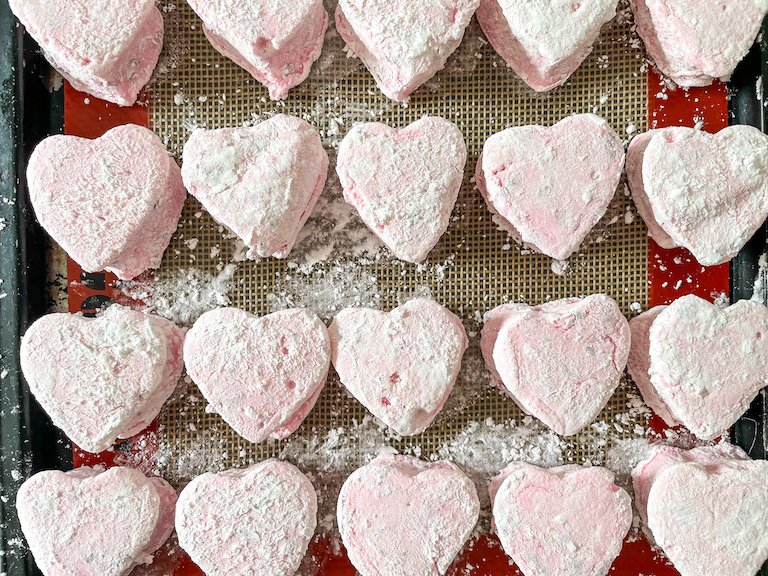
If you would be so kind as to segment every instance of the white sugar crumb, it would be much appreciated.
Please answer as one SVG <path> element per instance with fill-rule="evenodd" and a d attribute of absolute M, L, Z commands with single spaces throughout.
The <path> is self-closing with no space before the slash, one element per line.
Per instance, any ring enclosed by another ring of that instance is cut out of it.
<path fill-rule="evenodd" d="M 552 272 L 557 275 L 561 276 L 565 276 L 567 271 L 569 267 L 569 263 L 566 261 L 552 260 L 551 267 Z"/>
<path fill-rule="evenodd" d="M 750 299 L 768 306 L 768 253 L 763 253 L 760 257 L 758 263 L 758 270 L 757 270 L 753 286 L 753 297 Z"/>

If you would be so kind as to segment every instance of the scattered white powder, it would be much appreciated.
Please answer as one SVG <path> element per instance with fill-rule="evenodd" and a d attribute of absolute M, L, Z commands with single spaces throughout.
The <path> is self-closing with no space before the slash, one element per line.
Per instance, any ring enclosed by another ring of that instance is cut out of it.
<path fill-rule="evenodd" d="M 758 268 L 753 287 L 753 293 L 752 300 L 768 306 L 768 253 L 763 253 L 760 257 L 758 263 Z"/>

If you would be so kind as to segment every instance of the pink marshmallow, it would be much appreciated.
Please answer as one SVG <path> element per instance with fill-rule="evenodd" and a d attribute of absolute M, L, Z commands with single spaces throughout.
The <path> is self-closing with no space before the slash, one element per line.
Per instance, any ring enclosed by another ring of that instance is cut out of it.
<path fill-rule="evenodd" d="M 403 102 L 420 86 L 443 68 L 448 58 L 460 44 L 466 29 L 481 0 L 435 0 L 428 3 L 416 3 L 405 0 L 339 0 L 335 15 L 337 30 L 353 53 L 359 57 L 374 77 L 380 90 L 389 98 Z"/>
<path fill-rule="evenodd" d="M 605 295 L 593 295 L 583 299 L 574 298 L 554 301 L 535 307 L 519 304 L 502 305 L 488 313 L 481 337 L 481 349 L 487 366 L 497 381 L 523 410 L 539 419 L 558 434 L 566 436 L 574 435 L 596 418 L 617 387 L 625 367 L 630 347 L 629 325 L 614 301 Z"/>
<path fill-rule="evenodd" d="M 400 435 L 407 436 L 420 434 L 430 425 L 450 394 L 459 372 L 462 356 L 468 345 L 466 334 L 460 320 L 452 312 L 429 299 L 412 300 L 388 313 L 371 309 L 349 308 L 341 311 L 334 319 L 329 329 L 332 349 L 332 362 L 342 382 L 352 395 L 372 413 Z"/>
<path fill-rule="evenodd" d="M 149 80 L 157 63 L 163 44 L 163 19 L 155 0 L 111 0 L 97 4 L 84 0 L 10 0 L 10 7 L 29 33 L 39 44 L 48 60 L 76 89 L 122 106 L 129 106 L 135 103 L 139 92 Z"/>
<path fill-rule="evenodd" d="M 578 2 L 543 0 L 482 0 L 477 12 L 478 21 L 492 46 L 505 61 L 530 87 L 539 92 L 549 91 L 562 85 L 591 53 L 602 27 L 615 16 L 618 0 L 582 0 Z"/>
<path fill-rule="evenodd" d="M 197 198 L 217 221 L 229 228 L 249 246 L 248 258 L 273 256 L 279 258 L 287 258 L 299 232 L 310 215 L 325 185 L 328 167 L 328 157 L 322 146 L 318 133 L 305 120 L 280 114 L 253 127 L 194 131 L 184 148 L 183 179 L 191 194 Z"/>
<path fill-rule="evenodd" d="M 630 0 L 638 33 L 644 41 L 646 49 L 660 71 L 682 87 L 708 86 L 716 79 L 728 80 L 738 64 L 746 55 L 754 43 L 768 9 L 768 0 L 729 0 L 702 2 L 698 0 Z"/>
<path fill-rule="evenodd" d="M 614 484 L 613 474 L 605 468 L 588 466 L 570 465 L 546 469 L 522 462 L 513 462 L 491 481 L 489 489 L 492 501 L 494 527 L 505 551 L 514 561 L 525 576 L 606 576 L 619 553 L 632 522 L 632 506 L 629 494 Z"/>
<path fill-rule="evenodd" d="M 277 100 L 284 98 L 290 88 L 297 86 L 308 76 L 312 65 L 320 56 L 328 23 L 328 15 L 323 6 L 322 0 L 292 0 L 288 2 L 277 2 L 269 0 L 189 0 L 190 5 L 203 21 L 205 34 L 215 49 L 251 74 L 257 80 L 269 89 L 270 98 Z"/>
<path fill-rule="evenodd" d="M 104 471 L 88 468 L 78 468 L 69 472 L 53 471 L 40 472 L 26 481 L 19 490 L 16 503 L 20 523 L 37 565 L 45 576 L 128 576 L 135 566 L 152 563 L 152 556 L 172 533 L 176 494 L 172 487 L 161 478 L 147 478 L 137 470 L 125 467 L 117 467 Z"/>
<path fill-rule="evenodd" d="M 146 428 L 156 417 L 164 403 L 174 391 L 183 367 L 182 350 L 184 332 L 168 320 L 114 304 L 94 319 L 63 313 L 49 314 L 36 321 L 22 338 L 20 353 L 21 368 L 33 394 L 55 424 L 82 449 L 96 454 L 111 447 L 117 438 L 127 438 Z"/>
<path fill-rule="evenodd" d="M 565 118 L 552 127 L 530 126 L 509 128 L 490 137 L 486 142 L 476 167 L 476 184 L 497 223 L 507 230 L 515 239 L 557 260 L 565 260 L 577 250 L 586 236 L 605 213 L 619 183 L 624 165 L 624 149 L 620 138 L 603 119 L 591 114 L 582 114 Z"/>
<path fill-rule="evenodd" d="M 293 576 L 298 569 L 316 528 L 317 497 L 311 482 L 298 468 L 286 462 L 270 459 L 245 469 L 203 474 L 190 482 L 180 494 L 176 512 L 176 528 L 180 545 L 207 576 Z"/>
<path fill-rule="evenodd" d="M 627 159 L 628 182 L 639 212 L 648 226 L 650 235 L 664 248 L 686 247 L 703 266 L 710 266 L 727 262 L 737 254 L 768 216 L 768 137 L 755 128 L 747 126 L 730 126 L 713 135 L 695 129 L 678 127 L 655 130 L 636 138 L 630 146 Z"/>
<path fill-rule="evenodd" d="M 184 360 L 188 373 L 210 405 L 207 410 L 217 413 L 239 434 L 251 442 L 258 443 L 269 437 L 283 439 L 296 430 L 314 405 L 325 383 L 330 364 L 330 343 L 326 327 L 314 313 L 305 309 L 284 310 L 260 318 L 244 311 L 232 308 L 220 308 L 203 314 L 189 331 L 184 346 Z"/>
<path fill-rule="evenodd" d="M 425 117 L 398 131 L 381 123 L 359 124 L 353 127 L 341 142 L 336 169 L 343 187 L 344 199 L 356 209 L 365 223 L 399 259 L 415 263 L 423 262 L 445 232 L 462 183 L 467 154 L 467 150 L 462 134 L 453 123 L 438 117 Z"/>
<path fill-rule="evenodd" d="M 382 455 L 351 474 L 342 487 L 337 506 L 337 515 L 339 530 L 350 560 L 361 576 L 443 576 L 456 556 L 460 552 L 478 520 L 480 507 L 476 489 L 472 481 L 456 466 L 449 461 L 424 462 L 412 457 L 396 455 Z"/>

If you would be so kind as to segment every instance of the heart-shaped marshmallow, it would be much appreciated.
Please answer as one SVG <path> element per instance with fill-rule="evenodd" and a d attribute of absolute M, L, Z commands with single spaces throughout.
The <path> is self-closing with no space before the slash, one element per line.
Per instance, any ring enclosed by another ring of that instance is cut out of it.
<path fill-rule="evenodd" d="M 481 0 L 435 0 L 427 4 L 410 2 L 406 0 L 339 0 L 335 15 L 337 30 L 353 53 L 359 57 L 374 77 L 380 90 L 389 98 L 403 102 L 420 86 L 443 68 L 448 58 L 458 47 L 469 23 Z"/>
<path fill-rule="evenodd" d="M 229 228 L 249 246 L 248 258 L 273 256 L 284 259 L 289 253 L 299 232 L 311 213 L 324 187 L 328 168 L 328 157 L 322 146 L 318 133 L 305 121 L 292 116 L 278 115 L 253 127 L 195 131 L 185 146 L 183 156 L 182 177 L 191 194 L 197 198 L 217 221 Z"/>
<path fill-rule="evenodd" d="M 245 469 L 203 474 L 190 482 L 180 494 L 176 512 L 176 528 L 180 545 L 207 576 L 293 576 L 299 567 L 316 528 L 317 500 L 315 490 L 308 479 L 298 468 L 286 462 L 270 459 Z"/>
<path fill-rule="evenodd" d="M 705 440 L 713 439 L 728 429 L 747 409 L 759 390 L 768 384 L 768 308 L 756 302 L 740 301 L 726 308 L 720 308 L 694 295 L 686 295 L 660 311 L 653 321 L 645 324 L 648 334 L 648 359 L 633 369 L 636 381 L 642 384 L 644 377 L 641 372 L 647 367 L 648 378 L 655 392 L 655 397 L 662 402 L 674 420 L 683 424 L 698 437 Z M 656 409 L 652 396 L 643 395 L 647 403 Z M 644 353 L 638 350 L 638 357 Z"/>
<path fill-rule="evenodd" d="M 516 239 L 557 260 L 566 259 L 576 251 L 586 236 L 605 213 L 620 181 L 624 162 L 623 142 L 603 118 L 590 114 L 581 114 L 564 119 L 551 128 L 536 126 L 514 127 L 495 134 L 486 141 L 476 167 L 476 183 L 496 221 Z"/>
<path fill-rule="evenodd" d="M 155 0 L 112 0 L 95 5 L 87 0 L 63 0 L 52 2 L 41 0 L 10 0 L 11 9 L 29 33 L 39 44 L 49 62 L 79 90 L 108 101 L 124 106 L 134 105 L 139 92 L 149 80 L 157 63 L 163 44 L 163 19 Z"/>
<path fill-rule="evenodd" d="M 524 411 L 538 418 L 558 434 L 568 436 L 575 434 L 595 419 L 617 387 L 625 367 L 630 347 L 630 334 L 628 324 L 615 302 L 607 296 L 598 294 L 582 299 L 574 298 L 555 301 L 534 307 L 521 304 L 503 305 L 492 310 L 486 317 L 481 337 L 481 348 L 487 367 Z"/>
<path fill-rule="evenodd" d="M 127 438 L 144 429 L 158 414 L 163 404 L 174 391 L 183 367 L 182 348 L 184 333 L 171 322 L 158 316 L 150 315 L 115 304 L 93 320 L 78 314 L 55 313 L 43 317 L 30 326 L 21 341 L 20 360 L 22 371 L 34 396 L 57 426 L 82 449 L 95 453 L 108 449 L 118 437 Z"/>
<path fill-rule="evenodd" d="M 289 89 L 299 84 L 308 76 L 312 65 L 320 56 L 328 23 L 328 15 L 323 6 L 322 0 L 292 0 L 288 2 L 276 2 L 269 0 L 189 0 L 190 5 L 203 21 L 205 34 L 215 49 L 251 74 L 258 81 L 268 87 L 271 98 L 276 100 L 284 98 Z"/>
<path fill-rule="evenodd" d="M 56 471 L 42 471 L 26 481 L 19 490 L 16 503 L 20 524 L 36 563 L 45 576 L 77 575 L 82 576 L 127 576 L 136 565 L 152 563 L 154 552 L 160 548 L 173 531 L 176 494 L 173 488 L 161 478 L 147 478 L 137 470 L 125 467 L 118 467 L 103 471 L 85 467 L 66 472 Z"/>
<path fill-rule="evenodd" d="M 680 86 L 686 87 L 710 85 L 714 79 L 728 80 L 738 64 L 746 55 L 753 44 L 768 10 L 768 0 L 725 0 L 702 3 L 698 0 L 630 0 L 638 33 L 644 41 L 646 49 L 658 68 Z"/>
<path fill-rule="evenodd" d="M 305 309 L 284 310 L 260 318 L 239 309 L 221 308 L 204 313 L 188 332 L 184 347 L 186 370 L 210 405 L 207 410 L 218 413 L 236 432 L 251 442 L 258 443 L 270 437 L 284 439 L 297 429 L 316 402 L 325 383 L 330 364 L 330 343 L 326 327 L 314 313 Z"/>
<path fill-rule="evenodd" d="M 109 131 L 95 140 L 59 135 L 46 138 L 35 149 L 28 163 L 27 180 L 30 197 L 38 221 L 60 246 L 88 272 L 111 271 L 121 279 L 131 279 L 149 268 L 157 268 L 178 222 L 186 196 L 179 169 L 160 140 L 151 130 L 135 125 L 123 125 Z"/>
<path fill-rule="evenodd" d="M 576 2 L 569 0 L 482 0 L 477 12 L 478 21 L 492 46 L 506 62 L 530 87 L 539 92 L 548 91 L 564 84 L 590 53 L 602 27 L 615 16 L 618 0 L 583 0 Z"/>
<path fill-rule="evenodd" d="M 768 462 L 725 457 L 709 454 L 692 458 L 673 458 L 665 465 L 661 466 L 650 480 L 651 484 L 647 499 L 647 522 L 656 542 L 664 551 L 682 576 L 752 576 L 768 558 Z"/>
<path fill-rule="evenodd" d="M 415 263 L 422 262 L 446 230 L 462 183 L 467 151 L 461 132 L 453 123 L 439 117 L 425 117 L 400 130 L 391 128 L 381 123 L 358 124 L 351 129 L 340 145 L 336 169 L 342 185 L 345 200 L 356 209 L 365 223 L 399 259 Z"/>
<path fill-rule="evenodd" d="M 334 319 L 329 329 L 332 348 L 332 361 L 342 383 L 357 400 L 392 429 L 404 436 L 419 434 L 429 426 L 446 401 L 455 383 L 468 342 L 462 323 L 452 312 L 429 299 L 415 299 L 387 313 L 371 309 L 349 308 L 341 311 Z"/>
<path fill-rule="evenodd" d="M 362 576 L 442 576 L 461 550 L 477 522 L 480 508 L 478 496 L 473 482 L 455 465 L 448 461 L 424 462 L 412 457 L 395 455 L 382 455 L 351 474 L 342 487 L 337 506 L 337 515 L 339 530 L 351 562 Z"/>
<path fill-rule="evenodd" d="M 489 487 L 492 501 L 494 527 L 505 551 L 514 561 L 525 576 L 605 576 L 622 549 L 623 541 L 632 524 L 632 508 L 631 499 L 627 492 L 614 484 L 614 475 L 603 467 L 570 465 L 546 469 L 525 463 L 516 462 L 511 464 L 492 480 Z"/>
<path fill-rule="evenodd" d="M 730 126 L 713 135 L 690 128 L 678 127 L 655 130 L 634 140 L 628 151 L 627 171 L 629 184 L 639 212 L 648 225 L 650 235 L 664 248 L 679 246 L 688 248 L 701 265 L 710 266 L 727 262 L 737 254 L 768 216 L 768 137 L 755 128 L 747 126 Z"/>

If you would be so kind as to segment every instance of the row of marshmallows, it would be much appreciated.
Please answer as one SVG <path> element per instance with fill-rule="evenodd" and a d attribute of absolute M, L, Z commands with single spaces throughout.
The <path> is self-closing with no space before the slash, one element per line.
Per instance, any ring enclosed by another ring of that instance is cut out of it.
<path fill-rule="evenodd" d="M 184 367 L 209 404 L 207 410 L 219 414 L 239 435 L 252 442 L 286 438 L 298 428 L 316 404 L 332 363 L 346 389 L 377 418 L 403 437 L 420 434 L 430 426 L 454 387 L 468 342 L 460 318 L 430 299 L 414 299 L 388 313 L 366 308 L 347 308 L 336 315 L 329 328 L 309 309 L 286 309 L 260 318 L 236 308 L 220 308 L 203 314 L 186 334 L 168 320 L 115 304 L 95 318 L 59 313 L 44 316 L 29 328 L 21 344 L 21 368 L 31 390 L 53 421 L 81 448 L 92 453 L 108 449 L 118 438 L 132 437 L 151 423 L 173 391 Z M 536 307 L 507 303 L 487 313 L 481 336 L 482 355 L 497 384 L 524 410 L 563 436 L 575 435 L 594 420 L 612 396 L 627 365 L 647 404 L 670 425 L 684 425 L 701 440 L 713 440 L 735 423 L 768 380 L 768 307 L 747 300 L 723 309 L 695 296 L 686 296 L 665 307 L 654 308 L 628 323 L 613 300 L 603 295 L 553 301 Z"/>
<path fill-rule="evenodd" d="M 329 161 L 318 134 L 305 120 L 281 114 L 252 127 L 194 131 L 184 149 L 181 171 L 153 132 L 133 124 L 119 127 L 94 140 L 58 135 L 43 140 L 32 153 L 27 172 L 29 194 L 39 222 L 65 251 L 88 272 L 112 271 L 121 279 L 132 279 L 147 269 L 158 266 L 178 222 L 188 189 L 219 223 L 233 231 L 249 248 L 248 257 L 287 257 L 325 186 Z M 713 135 L 681 126 L 651 131 L 633 139 L 626 156 L 627 177 L 637 206 L 653 237 L 663 247 L 685 246 L 704 267 L 726 262 L 735 256 L 768 215 L 768 137 L 753 127 L 731 126 Z M 589 113 L 567 117 L 552 127 L 528 126 L 509 128 L 488 138 L 476 166 L 476 183 L 496 221 L 518 241 L 557 260 L 572 256 L 606 211 L 620 182 L 625 159 L 622 142 L 605 120 Z M 422 263 L 447 229 L 463 179 L 468 150 L 458 127 L 443 118 L 427 116 L 398 131 L 378 122 L 354 125 L 341 142 L 336 167 L 346 201 L 355 207 L 364 222 L 400 260 Z"/>
<path fill-rule="evenodd" d="M 84 467 L 67 473 L 56 471 L 40 472 L 22 484 L 17 501 L 20 522 L 38 566 L 46 576 L 73 574 L 81 576 L 125 576 L 137 564 L 147 564 L 176 527 L 180 545 L 208 576 L 293 576 L 303 560 L 317 525 L 317 494 L 309 479 L 294 464 L 268 459 L 248 468 L 203 474 L 192 480 L 178 496 L 162 478 L 147 478 L 134 468 L 119 467 L 104 471 Z M 752 461 L 739 448 L 722 444 L 685 450 L 659 445 L 633 471 L 635 504 L 646 526 L 682 576 L 753 576 L 768 557 L 768 461 Z M 411 456 L 382 455 L 350 474 L 341 489 L 337 504 L 337 523 L 350 560 L 361 576 L 443 576 L 470 537 L 481 510 L 476 485 L 450 461 L 425 462 Z M 571 465 L 545 469 L 523 462 L 513 462 L 489 482 L 493 525 L 503 547 L 525 576 L 607 576 L 632 524 L 632 501 L 627 491 L 615 485 L 613 474 L 603 467 Z"/>
<path fill-rule="evenodd" d="M 562 85 L 589 55 L 603 25 L 614 18 L 619 0 L 583 0 L 576 2 L 541 0 L 442 0 L 426 4 L 404 0 L 339 0 L 335 13 L 336 29 L 352 52 L 363 61 L 385 95 L 400 102 L 441 69 L 461 41 L 474 12 L 487 38 L 510 67 L 536 91 L 548 91 Z M 13 11 L 43 49 L 50 62 L 80 90 L 122 105 L 131 105 L 152 74 L 163 45 L 163 20 L 154 0 L 111 0 L 95 10 L 84 0 L 44 2 L 37 0 L 10 0 Z M 272 99 L 280 99 L 308 76 L 312 64 L 320 55 L 329 18 L 321 0 L 293 0 L 287 3 L 270 0 L 187 0 L 203 22 L 203 29 L 213 47 L 267 86 Z M 659 69 L 682 87 L 709 85 L 716 78 L 728 78 L 754 42 L 768 8 L 768 0 L 734 0 L 702 3 L 695 0 L 630 0 L 640 36 Z"/>

